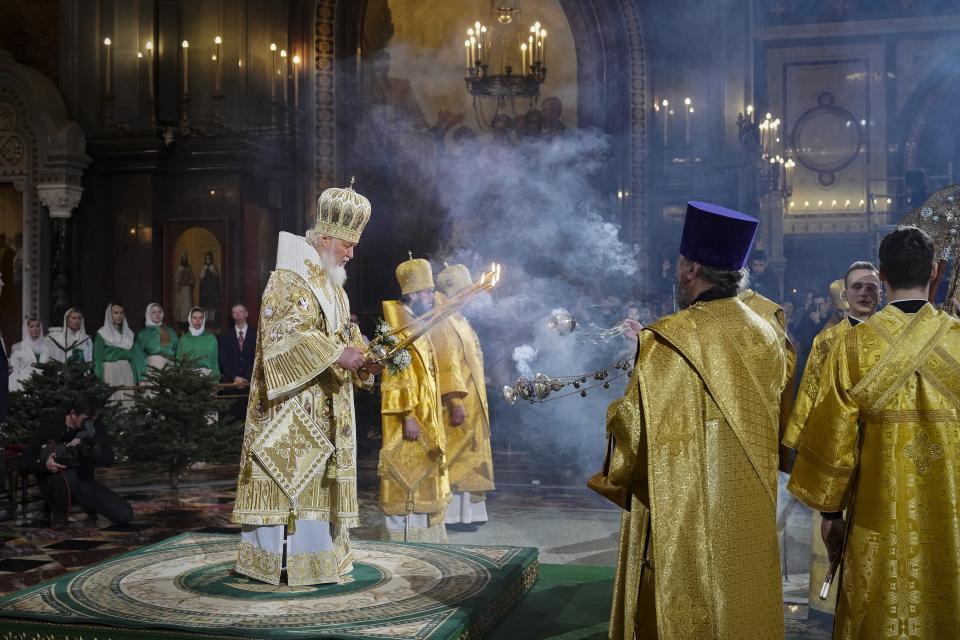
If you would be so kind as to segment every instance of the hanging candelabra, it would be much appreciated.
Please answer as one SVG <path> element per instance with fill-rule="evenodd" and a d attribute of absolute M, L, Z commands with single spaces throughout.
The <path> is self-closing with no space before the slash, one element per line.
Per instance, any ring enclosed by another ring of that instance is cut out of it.
<path fill-rule="evenodd" d="M 518 102 L 525 103 L 529 110 L 540 96 L 540 88 L 547 76 L 546 55 L 547 29 L 537 20 L 525 31 L 520 25 L 519 0 L 491 0 L 489 25 L 476 21 L 466 32 L 468 38 L 464 41 L 466 73 L 465 80 L 467 90 L 473 98 L 473 105 L 478 125 L 483 129 L 492 128 L 495 118 L 508 107 L 515 115 Z"/>

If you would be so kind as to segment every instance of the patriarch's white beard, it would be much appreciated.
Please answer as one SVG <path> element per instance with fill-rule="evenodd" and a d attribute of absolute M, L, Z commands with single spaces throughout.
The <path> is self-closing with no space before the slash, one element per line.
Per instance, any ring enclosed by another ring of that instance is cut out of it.
<path fill-rule="evenodd" d="M 347 274 L 344 266 L 338 264 L 332 254 L 326 251 L 320 251 L 318 254 L 321 264 L 331 281 L 339 287 L 343 287 L 347 279 Z"/>

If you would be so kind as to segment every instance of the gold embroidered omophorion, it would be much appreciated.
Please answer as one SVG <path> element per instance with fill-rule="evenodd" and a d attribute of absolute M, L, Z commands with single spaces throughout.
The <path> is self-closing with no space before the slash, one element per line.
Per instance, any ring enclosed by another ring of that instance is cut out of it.
<path fill-rule="evenodd" d="M 790 372 L 782 339 L 770 324 L 735 297 L 694 304 L 645 328 L 640 334 L 636 365 L 624 396 L 608 409 L 607 428 L 615 442 L 609 468 L 609 481 L 632 491 L 631 511 L 624 513 L 609 635 L 614 640 L 640 638 L 683 639 L 782 638 L 784 632 L 779 557 L 776 526 L 777 465 L 779 409 Z"/>
<path fill-rule="evenodd" d="M 813 510 L 834 512 L 847 508 L 849 516 L 833 638 L 884 640 L 929 640 L 960 637 L 960 483 L 960 322 L 926 304 L 915 314 L 908 314 L 891 305 L 845 333 L 834 345 L 824 365 L 816 400 L 801 434 L 796 462 L 788 488 Z"/>

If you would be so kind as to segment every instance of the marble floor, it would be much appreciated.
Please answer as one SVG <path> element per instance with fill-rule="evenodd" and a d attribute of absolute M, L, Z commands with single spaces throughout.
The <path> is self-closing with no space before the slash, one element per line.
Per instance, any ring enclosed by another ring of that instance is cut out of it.
<path fill-rule="evenodd" d="M 234 496 L 236 469 L 230 466 L 211 466 L 190 472 L 176 492 L 160 479 L 122 468 L 98 471 L 99 478 L 134 504 L 135 521 L 119 527 L 99 518 L 89 519 L 75 509 L 71 523 L 59 532 L 22 518 L 0 522 L 0 593 L 8 593 L 185 531 L 235 532 L 239 529 L 228 522 Z M 502 482 L 488 497 L 490 521 L 473 532 L 449 532 L 450 542 L 485 545 L 504 544 L 539 547 L 541 563 L 613 566 L 616 561 L 619 521 L 619 510 L 585 488 Z M 829 627 L 806 621 L 806 576 L 794 575 L 785 584 L 785 612 L 790 640 L 823 640 L 829 637 Z M 358 539 L 377 539 L 381 517 L 377 509 L 377 483 L 375 466 L 361 460 L 361 527 L 351 534 Z M 31 516 L 41 508 L 38 498 L 31 502 Z"/>

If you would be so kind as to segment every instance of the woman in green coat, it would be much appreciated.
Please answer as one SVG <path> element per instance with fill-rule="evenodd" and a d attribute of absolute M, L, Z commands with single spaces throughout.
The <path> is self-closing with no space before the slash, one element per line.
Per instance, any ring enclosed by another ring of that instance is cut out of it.
<path fill-rule="evenodd" d="M 164 312 L 162 306 L 157 303 L 152 303 L 147 306 L 145 317 L 145 327 L 137 334 L 133 350 L 133 369 L 138 383 L 143 383 L 149 367 L 159 369 L 163 368 L 175 359 L 178 340 L 176 332 L 171 328 L 163 324 Z"/>
<path fill-rule="evenodd" d="M 206 375 L 212 375 L 219 380 L 220 374 L 218 359 L 218 343 L 215 336 L 205 332 L 205 311 L 200 307 L 192 307 L 189 312 L 187 318 L 189 332 L 181 336 L 179 341 L 176 355 L 178 362 L 188 361 L 196 368 Z"/>
<path fill-rule="evenodd" d="M 104 323 L 95 336 L 93 348 L 94 371 L 100 380 L 112 386 L 131 386 L 136 385 L 131 361 L 134 336 L 127 323 L 123 305 L 116 303 L 109 303 L 105 311 Z M 111 401 L 128 402 L 132 399 L 132 391 L 117 390 L 111 397 Z"/>

